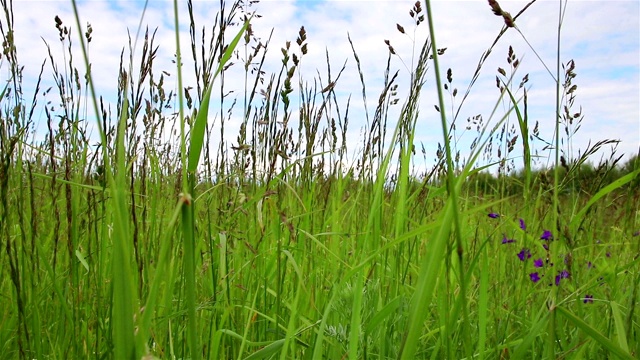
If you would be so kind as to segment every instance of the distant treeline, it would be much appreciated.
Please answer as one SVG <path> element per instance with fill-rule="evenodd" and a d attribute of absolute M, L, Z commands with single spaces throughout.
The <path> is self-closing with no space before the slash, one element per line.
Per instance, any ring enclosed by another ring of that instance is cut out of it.
<path fill-rule="evenodd" d="M 604 161 L 597 165 L 586 162 L 579 164 L 572 164 L 563 160 L 559 170 L 561 175 L 559 185 L 562 194 L 579 193 L 590 196 L 614 181 L 640 168 L 640 159 L 637 155 L 623 163 L 620 157 Z M 501 193 L 505 195 L 515 195 L 522 192 L 526 174 L 521 170 L 510 174 L 497 176 L 488 172 L 479 172 L 469 177 L 466 185 L 468 190 L 475 191 L 484 194 L 492 194 Z M 551 189 L 553 185 L 554 168 L 532 170 L 531 178 L 534 190 L 544 190 Z M 621 190 L 637 192 L 640 188 L 640 177 L 636 176 L 632 181 L 619 189 Z"/>

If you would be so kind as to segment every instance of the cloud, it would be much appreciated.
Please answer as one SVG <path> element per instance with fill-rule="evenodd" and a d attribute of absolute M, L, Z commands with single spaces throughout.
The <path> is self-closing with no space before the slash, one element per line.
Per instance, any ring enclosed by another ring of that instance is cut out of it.
<path fill-rule="evenodd" d="M 384 41 L 388 39 L 398 55 L 391 57 L 391 74 L 399 70 L 398 89 L 399 104 L 389 111 L 392 127 L 409 87 L 410 71 L 428 32 L 426 22 L 416 28 L 408 14 L 415 1 L 278 1 L 257 2 L 253 7 L 262 17 L 253 19 L 253 32 L 265 42 L 273 30 L 265 65 L 266 71 L 277 73 L 281 70 L 282 47 L 291 40 L 291 52 L 299 52 L 295 40 L 302 25 L 306 28 L 309 53 L 302 58 L 299 72 L 305 80 L 311 82 L 320 75 L 323 87 L 328 83 L 327 52 L 333 81 L 346 60 L 346 68 L 335 88 L 342 113 L 351 94 L 349 149 L 354 152 L 360 145 L 362 127 L 366 125 L 360 78 L 348 35 L 359 58 L 366 88 L 367 108 L 371 119 L 383 87 L 383 77 L 389 53 Z M 639 3 L 635 1 L 568 2 L 561 32 L 561 62 L 575 60 L 577 77 L 573 80 L 578 86 L 575 111 L 582 105 L 584 117 L 582 127 L 572 140 L 576 149 L 584 149 L 588 143 L 606 138 L 622 140 L 618 150 L 630 155 L 637 154 L 640 143 L 639 36 Z M 529 74 L 528 106 L 530 122 L 541 122 L 541 136 L 552 139 L 555 98 L 554 80 L 543 64 L 555 75 L 557 45 L 558 1 L 542 1 L 533 4 L 516 22 L 522 34 L 510 28 L 492 51 L 460 112 L 457 128 L 462 132 L 468 118 L 480 113 L 487 120 L 499 97 L 495 82 L 498 66 L 510 72 L 506 58 L 510 44 L 521 63 L 514 80 L 516 86 L 525 74 Z M 442 76 L 451 67 L 458 94 L 453 101 L 456 109 L 472 78 L 481 55 L 490 47 L 503 25 L 502 19 L 493 15 L 485 1 L 433 1 L 433 9 L 437 48 L 448 48 L 440 60 Z M 121 50 L 125 49 L 125 63 L 128 68 L 128 31 L 134 39 L 142 13 L 142 1 L 80 1 L 79 8 L 83 28 L 88 21 L 93 28 L 90 56 L 98 92 L 114 104 Z M 34 82 L 43 61 L 48 57 L 43 40 L 49 44 L 62 70 L 64 48 L 59 42 L 53 19 L 58 14 L 66 26 L 76 28 L 70 1 L 22 1 L 14 3 L 16 38 L 20 61 L 25 67 L 25 79 Z M 159 47 L 156 73 L 164 70 L 171 74 L 167 80 L 175 90 L 175 42 L 172 1 L 150 1 L 141 25 L 157 30 L 155 41 Z M 433 154 L 442 138 L 438 115 L 433 106 L 437 103 L 433 71 L 430 67 L 424 89 L 415 138 L 423 142 L 429 154 Z M 180 1 L 181 41 L 186 86 L 194 86 L 186 2 Z M 194 1 L 198 42 L 203 26 L 209 38 L 220 6 L 218 2 Z M 225 86 L 239 98 L 245 81 L 243 72 L 238 65 L 225 76 Z M 501 7 L 515 16 L 528 2 L 521 1 L 501 1 Z M 237 116 L 227 121 L 228 143 L 232 145 L 241 121 Z M 76 33 L 73 54 L 76 66 L 83 68 Z M 461 143 L 468 147 L 476 134 L 469 132 L 462 136 Z M 502 102 L 493 123 L 501 117 L 508 104 Z M 51 79 L 51 64 L 46 64 L 44 78 Z M 142 44 L 139 39 L 134 64 L 139 58 Z M 403 25 L 406 34 L 400 34 L 395 24 Z"/>

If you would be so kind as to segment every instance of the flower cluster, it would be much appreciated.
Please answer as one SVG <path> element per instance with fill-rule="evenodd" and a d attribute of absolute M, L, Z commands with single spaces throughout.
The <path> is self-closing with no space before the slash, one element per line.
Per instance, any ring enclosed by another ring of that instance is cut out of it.
<path fill-rule="evenodd" d="M 531 249 L 527 247 L 521 247 L 519 252 L 516 255 L 519 261 L 525 263 L 529 261 L 533 257 L 533 271 L 529 272 L 529 280 L 533 283 L 537 283 L 541 281 L 545 272 L 549 272 L 545 268 L 550 269 L 555 265 L 549 261 L 550 257 L 549 248 L 550 243 L 555 239 L 551 230 L 544 229 L 539 238 L 546 253 L 546 260 L 543 260 L 543 257 L 534 256 Z M 571 279 L 571 274 L 569 270 L 565 268 L 556 273 L 554 280 L 547 285 L 552 286 L 559 286 L 565 280 Z M 509 244 L 514 244 L 517 242 L 515 238 L 512 238 L 503 233 L 501 243 L 502 245 Z M 586 304 L 593 303 L 593 294 L 585 294 L 581 300 Z M 519 227 L 522 231 L 527 231 L 527 227 L 523 218 L 518 219 Z M 489 213 L 488 217 L 492 219 L 497 219 L 503 216 L 497 213 Z M 564 264 L 570 267 L 571 257 L 568 255 L 564 257 Z M 588 261 L 587 268 L 591 269 L 594 265 Z"/>

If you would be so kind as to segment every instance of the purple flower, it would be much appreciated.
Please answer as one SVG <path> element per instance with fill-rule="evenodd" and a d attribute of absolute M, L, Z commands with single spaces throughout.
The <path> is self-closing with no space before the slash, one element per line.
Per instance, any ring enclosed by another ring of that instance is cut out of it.
<path fill-rule="evenodd" d="M 526 230 L 526 225 L 523 219 L 521 217 L 519 220 L 520 227 L 522 230 Z"/>
<path fill-rule="evenodd" d="M 539 268 L 543 267 L 543 262 L 542 258 L 537 258 L 539 259 L 534 260 L 534 266 L 535 268 Z"/>
<path fill-rule="evenodd" d="M 588 294 L 587 293 L 583 299 L 583 301 L 585 304 L 589 303 L 593 303 L 593 295 Z"/>
<path fill-rule="evenodd" d="M 558 286 L 560 282 L 561 279 L 568 278 L 570 277 L 570 273 L 566 270 L 562 270 L 555 278 L 555 282 L 556 286 Z"/>
<path fill-rule="evenodd" d="M 515 239 L 509 239 L 505 236 L 507 235 L 503 235 L 502 244 L 507 244 L 516 242 L 515 241 Z"/>
<path fill-rule="evenodd" d="M 587 264 L 588 269 L 595 268 L 595 267 L 590 260 Z"/>
<path fill-rule="evenodd" d="M 527 248 L 523 248 L 517 255 L 520 260 L 520 261 L 524 261 L 527 259 L 531 258 L 531 254 L 529 249 Z"/>
<path fill-rule="evenodd" d="M 539 281 L 540 280 L 540 276 L 539 276 L 538 272 L 534 272 L 529 274 L 530 280 L 535 283 Z"/>
<path fill-rule="evenodd" d="M 499 218 L 501 216 L 497 213 L 489 213 L 488 216 L 493 219 Z"/>
<path fill-rule="evenodd" d="M 549 251 L 549 247 L 548 244 L 543 244 L 543 248 L 547 251 Z"/>
<path fill-rule="evenodd" d="M 542 240 L 548 241 L 553 239 L 553 235 L 552 235 L 551 231 L 547 230 L 544 230 L 544 231 L 540 238 Z"/>

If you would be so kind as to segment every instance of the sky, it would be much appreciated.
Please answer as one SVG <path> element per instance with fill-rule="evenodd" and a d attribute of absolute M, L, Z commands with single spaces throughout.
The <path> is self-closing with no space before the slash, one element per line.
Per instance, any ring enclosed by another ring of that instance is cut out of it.
<path fill-rule="evenodd" d="M 391 57 L 391 73 L 398 71 L 398 104 L 390 110 L 390 123 L 396 120 L 407 93 L 412 66 L 429 31 L 426 22 L 417 27 L 408 13 L 416 1 L 386 1 L 262 0 L 248 9 L 262 16 L 253 20 L 254 34 L 265 42 L 272 32 L 265 68 L 273 73 L 279 70 L 282 56 L 280 49 L 289 40 L 294 48 L 300 26 L 305 26 L 309 52 L 304 57 L 298 70 L 303 79 L 312 83 L 319 75 L 323 85 L 327 84 L 327 51 L 333 77 L 346 61 L 346 69 L 334 89 L 344 109 L 350 95 L 349 152 L 356 157 L 366 119 L 362 96 L 362 87 L 349 41 L 349 35 L 360 60 L 366 88 L 367 100 L 366 107 L 371 119 L 383 85 L 389 49 L 384 41 L 388 39 L 397 54 Z M 640 4 L 637 0 L 623 1 L 575 1 L 567 1 L 561 30 L 560 57 L 563 64 L 574 59 L 576 77 L 573 81 L 578 87 L 572 112 L 580 111 L 584 116 L 579 130 L 570 138 L 571 150 L 567 155 L 572 160 L 598 140 L 620 139 L 616 154 L 637 155 L 640 149 Z M 515 76 L 516 87 L 524 75 L 528 73 L 528 107 L 530 127 L 538 120 L 542 139 L 552 140 L 554 127 L 555 83 L 547 68 L 555 75 L 556 62 L 559 1 L 538 0 L 516 21 L 519 31 L 510 28 L 494 48 L 460 110 L 456 129 L 457 147 L 464 155 L 476 134 L 475 129 L 465 130 L 468 118 L 481 114 L 486 123 L 495 124 L 509 106 L 505 100 L 500 103 L 496 80 L 498 66 L 508 71 L 507 54 L 510 45 L 521 63 Z M 156 43 L 159 47 L 156 68 L 175 75 L 175 36 L 173 30 L 173 1 L 151 0 L 142 18 L 144 0 L 115 1 L 77 1 L 82 24 L 90 23 L 94 29 L 89 50 L 97 93 L 114 102 L 120 52 L 128 47 L 128 31 L 135 37 L 139 23 L 157 30 Z M 452 87 L 459 91 L 454 101 L 447 95 L 445 102 L 449 119 L 459 105 L 475 71 L 481 56 L 491 45 L 504 24 L 501 18 L 494 15 L 486 1 L 440 1 L 432 1 L 437 48 L 448 48 L 440 60 L 441 75 L 445 77 L 447 69 L 452 69 L 453 79 Z M 15 38 L 19 61 L 24 67 L 25 95 L 32 89 L 44 61 L 48 58 L 47 43 L 56 58 L 61 60 L 64 49 L 59 42 L 54 18 L 57 14 L 66 26 L 76 29 L 71 2 L 66 0 L 22 0 L 13 2 Z M 438 102 L 432 65 L 426 77 L 416 128 L 416 143 L 427 150 L 427 161 L 416 166 L 430 166 L 442 136 L 439 115 L 433 107 Z M 220 1 L 196 1 L 194 5 L 196 25 L 205 27 L 209 37 Z M 190 52 L 186 1 L 179 1 L 182 52 L 188 56 Z M 234 145 L 240 119 L 232 118 L 226 126 L 229 137 L 224 140 L 229 147 Z M 513 15 L 519 12 L 528 2 L 501 0 L 499 5 Z M 224 83 L 243 84 L 243 73 L 231 69 Z M 78 38 L 74 31 L 74 61 L 81 68 Z M 43 75 L 45 84 L 52 84 L 51 64 L 46 62 Z M 602 156 L 609 157 L 610 146 L 590 159 L 596 164 Z M 1 62 L 0 78 L 7 79 L 6 62 Z M 36 120 L 44 121 L 44 111 L 36 112 Z M 187 76 L 186 86 L 193 85 L 193 75 Z M 535 146 L 540 151 L 545 145 L 538 140 Z M 542 166 L 549 164 L 546 156 L 539 161 Z M 397 24 L 404 26 L 405 34 L 398 32 Z M 58 101 L 50 93 L 47 98 L 54 103 Z M 489 117 L 496 106 L 498 110 L 494 118 Z M 512 115 L 508 121 L 514 125 L 517 120 Z"/>

